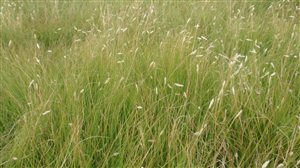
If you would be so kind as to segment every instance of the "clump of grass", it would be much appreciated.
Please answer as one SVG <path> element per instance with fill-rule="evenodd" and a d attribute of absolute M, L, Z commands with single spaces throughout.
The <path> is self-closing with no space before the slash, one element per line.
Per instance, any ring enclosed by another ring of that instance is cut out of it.
<path fill-rule="evenodd" d="M 296 167 L 300 165 L 300 56 L 299 17 L 300 5 L 298 1 L 242 2 L 235 1 L 225 2 L 83 2 L 76 1 L 34 2 L 23 2 L 5 1 L 0 3 L 1 30 L 0 37 L 1 48 L 0 95 L 1 112 L 0 123 L 0 165 L 4 167 L 278 167 Z"/>

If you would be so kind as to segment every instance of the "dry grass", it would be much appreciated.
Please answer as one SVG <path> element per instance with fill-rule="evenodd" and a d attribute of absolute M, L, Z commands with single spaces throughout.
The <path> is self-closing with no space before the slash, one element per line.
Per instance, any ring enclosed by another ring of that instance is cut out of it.
<path fill-rule="evenodd" d="M 0 165 L 4 167 L 278 167 L 296 167 L 300 165 L 300 49 L 299 20 L 300 6 L 299 1 L 275 1 L 259 1 L 155 2 L 91 2 L 69 1 L 33 2 L 1 1 L 1 26 L 0 41 L 1 45 L 0 144 Z"/>

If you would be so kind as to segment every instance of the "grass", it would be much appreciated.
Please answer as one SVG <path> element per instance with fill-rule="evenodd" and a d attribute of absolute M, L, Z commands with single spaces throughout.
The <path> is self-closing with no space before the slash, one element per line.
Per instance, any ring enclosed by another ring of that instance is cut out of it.
<path fill-rule="evenodd" d="M 133 2 L 57 1 L 1 1 L 1 26 L 0 41 L 1 45 L 0 98 L 1 109 L 0 118 L 0 167 L 278 167 L 296 167 L 300 165 L 300 38 L 299 30 L 300 18 L 300 1 L 266 1 L 148 2 L 137 1 Z"/>

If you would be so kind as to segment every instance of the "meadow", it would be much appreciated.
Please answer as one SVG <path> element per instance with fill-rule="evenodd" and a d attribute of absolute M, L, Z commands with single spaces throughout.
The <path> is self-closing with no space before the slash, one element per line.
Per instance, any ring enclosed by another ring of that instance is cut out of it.
<path fill-rule="evenodd" d="M 90 1 L 24 1 L 2 0 L 0 4 L 1 27 L 0 40 L 0 167 L 165 167 L 255 167 L 268 168 L 300 167 L 300 2 L 296 0 L 242 1 L 233 0 L 223 1 Z"/>

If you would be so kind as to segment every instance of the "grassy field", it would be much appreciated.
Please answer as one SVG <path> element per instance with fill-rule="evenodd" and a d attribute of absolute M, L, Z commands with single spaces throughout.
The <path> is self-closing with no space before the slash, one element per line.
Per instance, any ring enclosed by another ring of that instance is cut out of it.
<path fill-rule="evenodd" d="M 0 167 L 187 167 L 300 167 L 300 5 L 300 1 L 235 1 L 163 2 L 79 1 L 4 1 L 0 2 L 1 31 L 0 36 L 1 49 L 0 94 Z"/>

